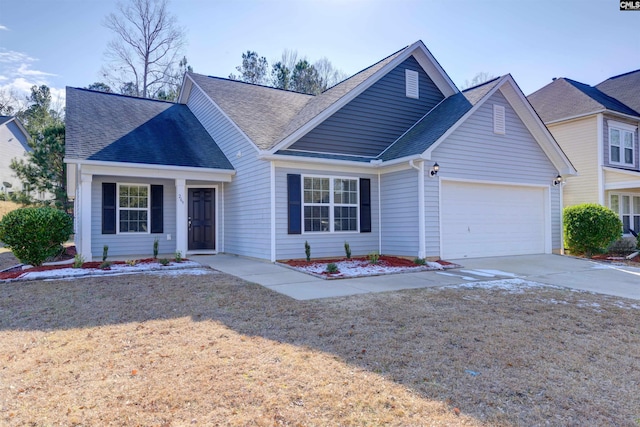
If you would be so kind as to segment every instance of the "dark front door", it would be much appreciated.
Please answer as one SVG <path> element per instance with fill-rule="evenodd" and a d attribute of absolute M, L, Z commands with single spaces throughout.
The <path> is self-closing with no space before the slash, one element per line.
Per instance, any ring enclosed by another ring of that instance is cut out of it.
<path fill-rule="evenodd" d="M 188 250 L 215 250 L 215 189 L 211 188 L 190 188 L 188 191 L 188 198 L 189 202 L 188 207 Z"/>

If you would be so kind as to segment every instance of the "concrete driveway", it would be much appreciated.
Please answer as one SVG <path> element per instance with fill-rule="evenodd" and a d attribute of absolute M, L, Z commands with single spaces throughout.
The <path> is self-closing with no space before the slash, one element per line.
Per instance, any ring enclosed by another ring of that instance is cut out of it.
<path fill-rule="evenodd" d="M 381 292 L 420 288 L 433 287 L 518 278 L 540 283 L 589 291 L 640 300 L 640 269 L 593 262 L 588 260 L 556 255 L 535 255 L 449 260 L 463 266 L 459 269 L 387 275 L 335 280 L 323 280 L 276 264 L 248 258 L 221 254 L 217 255 L 193 256 L 190 259 L 265 287 L 299 300 L 304 300 L 352 295 L 374 292 Z"/>

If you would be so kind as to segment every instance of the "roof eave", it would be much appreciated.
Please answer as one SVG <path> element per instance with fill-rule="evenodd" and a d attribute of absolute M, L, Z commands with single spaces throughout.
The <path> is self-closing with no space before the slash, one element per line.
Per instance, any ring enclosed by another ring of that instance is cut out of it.
<path fill-rule="evenodd" d="M 235 169 L 209 168 L 169 165 L 164 165 L 140 163 L 133 163 L 79 159 L 64 157 L 64 163 L 71 164 L 92 166 L 112 168 L 136 169 L 143 170 L 165 171 L 210 174 L 235 176 L 236 172 Z"/>

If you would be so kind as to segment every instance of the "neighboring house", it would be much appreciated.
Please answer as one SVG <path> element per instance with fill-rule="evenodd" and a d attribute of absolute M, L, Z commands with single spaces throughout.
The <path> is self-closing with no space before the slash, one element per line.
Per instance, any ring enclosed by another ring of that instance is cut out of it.
<path fill-rule="evenodd" d="M 0 116 L 0 192 L 7 196 L 14 192 L 24 191 L 23 184 L 15 175 L 15 173 L 10 167 L 12 159 L 25 159 L 28 152 L 33 151 L 28 144 L 29 135 L 23 125 L 16 117 L 10 116 Z"/>
<path fill-rule="evenodd" d="M 594 87 L 565 78 L 559 78 L 527 97 L 557 141 L 579 171 L 579 175 L 568 179 L 564 188 L 564 207 L 584 203 L 596 203 L 609 207 L 618 213 L 623 223 L 625 235 L 630 235 L 630 229 L 640 233 L 640 156 L 638 128 L 640 124 L 640 70 L 610 78 Z"/>
<path fill-rule="evenodd" d="M 67 88 L 66 139 L 70 195 L 75 193 L 76 245 L 85 259 L 98 255 L 106 243 L 114 256 L 150 253 L 154 239 L 159 239 L 161 252 L 204 253 L 223 252 L 270 260 L 303 258 L 305 240 L 310 244 L 312 257 L 340 256 L 347 241 L 355 255 L 373 252 L 413 257 L 460 258 L 549 252 L 561 250 L 561 186 L 552 185 L 557 176 L 574 175 L 575 170 L 509 74 L 461 93 L 420 40 L 316 96 L 312 96 L 188 72 L 177 104 Z"/>

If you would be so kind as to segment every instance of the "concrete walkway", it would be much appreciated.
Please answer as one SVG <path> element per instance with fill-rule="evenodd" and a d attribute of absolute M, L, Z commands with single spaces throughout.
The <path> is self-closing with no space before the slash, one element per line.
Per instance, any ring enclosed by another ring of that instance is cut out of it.
<path fill-rule="evenodd" d="M 477 281 L 487 281 L 517 278 L 553 285 L 636 299 L 640 300 L 640 269 L 593 262 L 586 260 L 556 255 L 538 255 L 452 260 L 464 268 L 442 271 L 433 271 L 333 280 L 325 280 L 278 265 L 259 260 L 223 254 L 191 256 L 190 259 L 218 270 L 261 285 L 298 300 L 305 300 L 353 295 L 359 294 L 452 285 Z"/>

